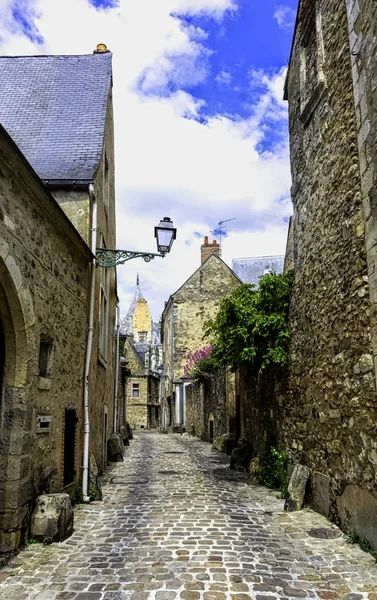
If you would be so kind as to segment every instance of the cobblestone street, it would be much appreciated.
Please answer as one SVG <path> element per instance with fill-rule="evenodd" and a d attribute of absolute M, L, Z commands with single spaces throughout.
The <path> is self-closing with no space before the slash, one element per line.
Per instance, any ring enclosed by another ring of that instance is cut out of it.
<path fill-rule="evenodd" d="M 308 510 L 287 514 L 283 512 L 283 501 L 277 498 L 275 493 L 248 484 L 245 475 L 228 470 L 228 457 L 211 451 L 210 445 L 185 436 L 137 432 L 130 448 L 126 448 L 125 463 L 110 466 L 104 479 L 104 501 L 77 507 L 75 515 L 75 533 L 65 543 L 48 546 L 33 543 L 11 561 L 0 573 L 0 600 L 146 600 L 150 599 L 163 600 L 250 600 L 272 600 L 276 598 L 308 598 L 360 600 L 366 598 L 377 600 L 377 566 L 373 558 L 355 546 L 346 543 L 344 536 L 326 540 L 309 537 L 308 532 L 315 527 L 333 527 L 322 517 Z"/>

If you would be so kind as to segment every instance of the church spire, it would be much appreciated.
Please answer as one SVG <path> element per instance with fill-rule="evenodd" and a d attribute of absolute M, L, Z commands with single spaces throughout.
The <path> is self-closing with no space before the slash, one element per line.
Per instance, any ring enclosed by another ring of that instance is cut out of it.
<path fill-rule="evenodd" d="M 136 285 L 139 286 L 139 273 L 137 273 L 137 276 Z"/>

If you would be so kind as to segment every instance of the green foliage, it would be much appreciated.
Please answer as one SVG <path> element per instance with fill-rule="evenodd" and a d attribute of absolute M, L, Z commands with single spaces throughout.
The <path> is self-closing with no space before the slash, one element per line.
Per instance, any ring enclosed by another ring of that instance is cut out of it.
<path fill-rule="evenodd" d="M 95 489 L 89 487 L 88 492 L 88 496 L 90 500 L 91 501 L 95 501 L 96 499 L 97 494 Z"/>
<path fill-rule="evenodd" d="M 287 360 L 287 352 L 290 336 L 288 325 L 288 314 L 290 297 L 293 281 L 293 271 L 285 274 L 268 273 L 260 278 L 258 290 L 253 285 L 243 284 L 238 288 L 227 298 L 221 301 L 219 310 L 215 318 L 206 322 L 205 327 L 205 337 L 209 338 L 213 346 L 212 356 L 215 366 L 231 366 L 234 370 L 248 362 L 254 375 L 258 376 L 267 369 L 278 369 L 285 365 Z"/>
<path fill-rule="evenodd" d="M 374 551 L 369 541 L 363 536 L 354 531 L 349 531 L 346 538 L 346 542 L 352 544 L 358 544 L 361 549 L 365 552 L 371 554 L 377 562 L 377 551 Z"/>
<path fill-rule="evenodd" d="M 121 338 L 119 341 L 119 356 L 124 356 L 125 354 L 125 348 L 126 340 Z"/>
<path fill-rule="evenodd" d="M 75 502 L 75 503 L 80 504 L 84 503 L 83 492 L 82 493 L 82 488 L 81 486 L 76 489 Z M 96 490 L 93 490 L 95 489 L 89 487 L 88 490 L 88 496 L 90 501 L 96 500 Z"/>
<path fill-rule="evenodd" d="M 24 541 L 24 546 L 26 547 L 30 545 L 40 543 L 34 537 L 30 536 L 25 536 Z"/>
<path fill-rule="evenodd" d="M 274 446 L 269 446 L 261 461 L 261 466 L 258 475 L 262 484 L 268 488 L 273 489 L 280 489 L 282 498 L 285 498 L 288 490 L 287 461 L 287 456 L 285 452 Z"/>

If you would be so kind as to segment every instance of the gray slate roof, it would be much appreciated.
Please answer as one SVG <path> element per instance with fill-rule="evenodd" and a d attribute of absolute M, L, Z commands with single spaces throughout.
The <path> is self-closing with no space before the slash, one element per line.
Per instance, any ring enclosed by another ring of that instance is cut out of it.
<path fill-rule="evenodd" d="M 93 178 L 101 157 L 103 142 L 107 100 L 111 85 L 112 57 L 111 53 L 76 56 L 40 56 L 0 57 L 0 121 L 42 180 L 89 180 Z"/>
<path fill-rule="evenodd" d="M 253 284 L 257 286 L 259 282 L 259 277 L 263 275 L 267 270 L 274 271 L 278 274 L 282 273 L 284 269 L 284 256 L 276 255 L 278 256 L 251 257 L 245 258 L 233 259 L 232 264 L 232 269 L 242 281 L 244 283 Z"/>
<path fill-rule="evenodd" d="M 148 350 L 149 346 L 149 344 L 148 343 L 144 343 L 136 342 L 138 343 L 134 343 L 134 347 L 142 362 L 145 363 L 145 356 Z"/>

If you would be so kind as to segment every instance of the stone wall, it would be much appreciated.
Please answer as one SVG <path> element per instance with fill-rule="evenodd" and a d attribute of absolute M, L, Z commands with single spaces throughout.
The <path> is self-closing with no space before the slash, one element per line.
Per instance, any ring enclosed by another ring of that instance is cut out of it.
<path fill-rule="evenodd" d="M 87 297 L 90 251 L 53 198 L 45 191 L 42 184 L 6 133 L 0 128 L 0 316 L 5 336 L 5 359 L 0 408 L 0 553 L 6 553 L 16 548 L 26 530 L 35 497 L 42 492 L 57 492 L 62 490 L 64 483 L 64 431 L 65 409 L 76 410 L 77 421 L 73 480 L 78 481 L 82 459 L 82 436 L 83 372 L 85 356 L 87 323 Z M 46 425 L 38 424 L 42 416 Z"/>
<path fill-rule="evenodd" d="M 227 399 L 226 375 L 225 371 L 219 371 L 213 381 L 209 380 L 205 380 L 200 383 L 195 383 L 185 387 L 186 409 L 186 431 L 190 434 L 198 437 L 205 441 L 210 441 L 224 434 L 229 433 L 229 413 Z M 209 424 L 213 420 L 213 427 Z"/>
<path fill-rule="evenodd" d="M 362 102 L 355 108 L 346 1 L 322 0 L 317 2 L 301 2 L 287 85 L 289 105 L 291 161 L 293 183 L 294 223 L 293 233 L 295 280 L 291 306 L 291 323 L 292 337 L 289 374 L 289 394 L 280 394 L 276 401 L 276 424 L 280 446 L 288 449 L 292 461 L 308 465 L 312 471 L 312 496 L 324 500 L 316 503 L 324 513 L 341 521 L 345 530 L 351 526 L 344 518 L 343 494 L 350 486 L 376 495 L 377 447 L 375 431 L 377 413 L 376 388 L 373 354 L 374 307 L 369 302 L 374 289 L 373 274 L 375 267 L 372 248 L 371 212 L 363 211 L 362 197 L 365 187 L 362 182 L 371 182 L 371 167 L 365 167 L 360 178 L 359 160 L 363 162 L 358 150 L 362 139 L 361 124 Z M 373 38 L 371 23 L 372 2 L 349 3 L 367 10 L 368 34 Z M 364 40 L 368 54 L 373 51 L 373 46 Z"/>
<path fill-rule="evenodd" d="M 94 456 L 100 472 L 104 469 L 107 463 L 107 442 L 113 430 L 114 385 L 116 352 L 114 335 L 116 314 L 116 287 L 115 268 L 105 269 L 96 267 L 95 298 L 95 313 L 92 356 L 90 368 L 89 385 L 90 424 L 91 432 L 96 432 L 90 439 L 90 452 Z M 108 99 L 102 156 L 94 179 L 94 190 L 97 203 L 97 247 L 115 248 L 114 135 L 112 96 L 111 92 Z M 92 210 L 88 189 L 54 188 L 53 195 L 69 219 L 87 244 L 91 247 Z M 101 315 L 101 287 L 105 289 L 107 300 L 107 316 Z M 107 331 L 106 344 L 101 348 L 100 339 L 101 320 Z"/>

